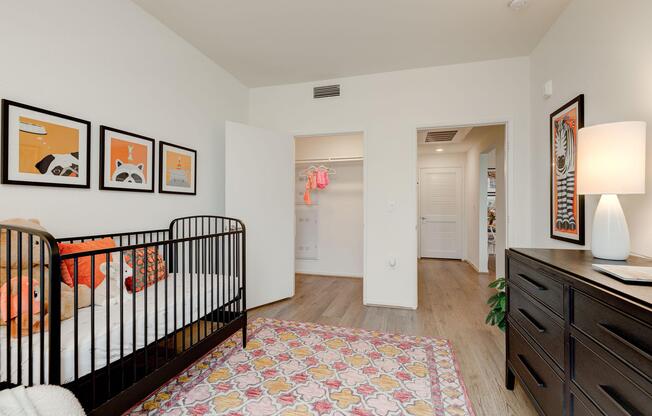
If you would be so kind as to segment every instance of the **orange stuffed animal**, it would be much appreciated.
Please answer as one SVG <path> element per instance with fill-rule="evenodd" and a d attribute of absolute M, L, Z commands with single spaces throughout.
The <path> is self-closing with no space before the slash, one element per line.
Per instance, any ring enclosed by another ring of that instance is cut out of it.
<path fill-rule="evenodd" d="M 20 283 L 21 287 L 21 331 L 24 336 L 30 332 L 28 311 L 29 303 L 27 299 L 29 288 L 28 271 L 32 269 L 33 286 L 34 290 L 30 297 L 38 296 L 39 301 L 33 304 L 32 332 L 38 332 L 41 326 L 40 317 L 40 295 L 45 294 L 44 307 L 45 320 L 43 324 L 47 331 L 49 318 L 48 313 L 48 302 L 47 295 L 49 287 L 48 256 L 46 251 L 43 281 L 44 287 L 40 288 L 38 283 L 41 277 L 39 238 L 33 238 L 32 254 L 32 263 L 29 265 L 29 236 L 23 233 L 22 244 L 23 254 L 22 258 Z M 17 251 L 19 247 L 17 234 L 12 231 L 11 246 L 11 258 L 8 262 L 6 258 L 7 238 L 7 231 L 3 229 L 0 233 L 0 250 L 2 254 L 0 262 L 0 325 L 6 325 L 7 306 L 7 288 L 6 284 L 7 268 L 11 268 L 9 273 L 12 277 L 11 290 L 12 299 L 10 315 L 12 338 L 17 336 L 18 307 L 17 303 L 18 297 L 17 288 L 19 283 L 18 274 L 18 264 Z M 61 282 L 61 321 L 71 318 L 74 313 L 74 289 Z M 15 225 L 42 231 L 46 231 L 40 224 L 38 220 L 12 219 L 0 222 L 4 224 Z M 78 285 L 78 307 L 83 308 L 90 305 L 91 297 L 91 289 L 86 286 Z M 34 293 L 38 289 L 38 293 Z"/>
<path fill-rule="evenodd" d="M 20 313 L 21 323 L 21 332 L 24 336 L 29 333 L 29 306 L 31 301 L 33 318 L 32 323 L 34 332 L 40 329 L 40 320 L 41 292 L 38 280 L 32 280 L 32 290 L 30 291 L 28 276 L 22 276 L 20 280 L 16 277 L 11 278 L 11 301 L 9 304 L 9 319 L 12 323 L 11 328 L 11 337 L 17 337 L 18 325 L 18 314 L 19 316 L 18 306 L 19 300 L 18 293 L 20 284 L 21 300 L 21 309 Z M 6 282 L 0 287 L 0 318 L 3 322 L 7 323 L 8 291 L 8 286 Z"/>

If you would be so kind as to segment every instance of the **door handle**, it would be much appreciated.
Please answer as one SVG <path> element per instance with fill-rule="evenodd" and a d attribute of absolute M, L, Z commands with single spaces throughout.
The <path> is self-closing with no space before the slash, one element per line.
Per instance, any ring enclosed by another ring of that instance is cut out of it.
<path fill-rule="evenodd" d="M 426 217 L 421 217 L 421 220 L 424 221 L 426 220 Z"/>

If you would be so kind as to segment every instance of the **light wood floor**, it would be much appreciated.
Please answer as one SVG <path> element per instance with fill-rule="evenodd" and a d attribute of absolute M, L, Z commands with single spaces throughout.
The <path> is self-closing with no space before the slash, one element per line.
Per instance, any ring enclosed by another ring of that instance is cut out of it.
<path fill-rule="evenodd" d="M 504 388 L 504 334 L 496 328 L 486 326 L 483 321 L 487 311 L 485 302 L 492 291 L 485 286 L 493 279 L 493 275 L 476 273 L 468 264 L 458 261 L 436 260 L 421 260 L 419 266 L 419 306 L 416 311 L 362 306 L 362 279 L 297 275 L 295 297 L 256 309 L 250 312 L 250 317 L 268 317 L 416 335 L 447 338 L 451 340 L 460 363 L 462 374 L 477 414 L 491 416 L 515 415 L 520 416 L 537 415 L 519 384 L 512 393 Z"/>

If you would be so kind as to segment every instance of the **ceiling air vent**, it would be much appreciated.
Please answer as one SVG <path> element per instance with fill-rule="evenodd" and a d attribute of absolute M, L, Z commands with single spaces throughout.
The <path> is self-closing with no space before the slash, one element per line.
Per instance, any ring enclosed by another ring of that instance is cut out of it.
<path fill-rule="evenodd" d="M 340 97 L 340 84 L 336 84 L 332 85 L 324 86 L 314 87 L 313 98 L 317 99 L 319 98 L 336 97 Z"/>
<path fill-rule="evenodd" d="M 435 143 L 448 142 L 452 141 L 456 134 L 457 134 L 457 130 L 452 130 L 448 131 L 429 131 L 426 136 L 425 143 Z"/>

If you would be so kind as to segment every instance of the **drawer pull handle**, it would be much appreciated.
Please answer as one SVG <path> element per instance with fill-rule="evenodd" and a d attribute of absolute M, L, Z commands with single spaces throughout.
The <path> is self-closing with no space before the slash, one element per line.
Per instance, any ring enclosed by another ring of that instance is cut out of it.
<path fill-rule="evenodd" d="M 597 385 L 598 390 L 605 396 L 609 399 L 609 400 L 623 415 L 630 416 L 635 416 L 644 414 L 634 409 L 628 410 L 626 409 L 632 407 L 614 391 L 611 387 L 602 385 Z"/>
<path fill-rule="evenodd" d="M 547 288 L 536 282 L 534 280 L 527 276 L 523 274 L 519 273 L 518 276 L 520 277 L 526 282 L 537 290 L 542 291 L 543 291 L 547 290 Z"/>
<path fill-rule="evenodd" d="M 597 323 L 598 327 L 612 337 L 644 357 L 648 360 L 652 360 L 652 354 L 649 353 L 642 348 L 638 346 L 633 342 L 627 339 L 606 324 L 602 323 Z"/>
<path fill-rule="evenodd" d="M 525 358 L 525 357 L 520 354 L 516 354 L 519 360 L 526 369 L 530 376 L 535 382 L 538 388 L 545 388 L 545 384 L 536 373 L 529 364 Z"/>
<path fill-rule="evenodd" d="M 540 325 L 528 312 L 520 308 L 517 308 L 518 312 L 528 321 L 529 321 L 532 326 L 540 333 L 545 333 L 545 328 Z"/>

